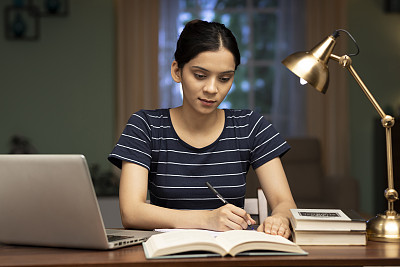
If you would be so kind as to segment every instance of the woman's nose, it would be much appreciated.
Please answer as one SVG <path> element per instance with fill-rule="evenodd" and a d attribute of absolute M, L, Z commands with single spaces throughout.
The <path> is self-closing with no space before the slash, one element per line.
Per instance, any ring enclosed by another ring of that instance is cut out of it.
<path fill-rule="evenodd" d="M 209 79 L 206 83 L 203 90 L 204 91 L 211 94 L 214 94 L 218 92 L 217 83 L 218 82 L 214 79 Z"/>

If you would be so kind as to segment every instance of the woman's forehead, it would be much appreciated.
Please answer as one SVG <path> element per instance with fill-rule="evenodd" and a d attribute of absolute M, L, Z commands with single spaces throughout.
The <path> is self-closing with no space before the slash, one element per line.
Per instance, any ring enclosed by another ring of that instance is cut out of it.
<path fill-rule="evenodd" d="M 231 71 L 235 71 L 235 63 L 233 54 L 229 50 L 225 49 L 221 49 L 217 51 L 208 51 L 200 53 L 196 57 L 189 61 L 187 65 L 191 67 L 196 66 L 209 71 L 224 72 Z"/>

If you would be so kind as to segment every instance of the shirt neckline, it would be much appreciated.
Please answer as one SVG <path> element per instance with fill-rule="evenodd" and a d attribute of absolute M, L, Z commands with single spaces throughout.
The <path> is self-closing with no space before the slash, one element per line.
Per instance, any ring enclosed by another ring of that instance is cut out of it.
<path fill-rule="evenodd" d="M 225 118 L 223 129 L 221 133 L 217 138 L 216 140 L 215 140 L 210 144 L 204 147 L 200 148 L 195 147 L 189 144 L 180 138 L 176 131 L 175 130 L 174 126 L 172 123 L 170 110 L 172 109 L 170 108 L 167 109 L 168 115 L 168 119 L 169 123 L 174 135 L 182 145 L 186 147 L 191 150 L 198 151 L 196 152 L 205 151 L 215 146 L 219 143 L 219 141 L 224 133 L 226 129 L 227 117 L 227 113 L 226 109 L 222 109 L 224 112 L 224 120 Z"/>

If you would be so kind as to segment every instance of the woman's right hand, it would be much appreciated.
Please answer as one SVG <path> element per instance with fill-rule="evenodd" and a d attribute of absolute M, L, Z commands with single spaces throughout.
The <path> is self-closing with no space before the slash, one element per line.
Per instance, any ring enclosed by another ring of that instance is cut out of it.
<path fill-rule="evenodd" d="M 256 223 L 246 211 L 242 209 L 231 204 L 227 204 L 219 208 L 211 211 L 210 211 L 206 220 L 207 225 L 209 229 L 217 231 L 240 230 L 249 228 L 248 226 Z"/>

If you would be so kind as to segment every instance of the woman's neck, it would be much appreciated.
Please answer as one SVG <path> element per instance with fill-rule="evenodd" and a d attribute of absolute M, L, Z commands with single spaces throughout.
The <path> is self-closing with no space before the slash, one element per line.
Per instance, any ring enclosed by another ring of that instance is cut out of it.
<path fill-rule="evenodd" d="M 194 113 L 189 110 L 183 109 L 185 108 L 181 106 L 170 110 L 171 118 L 172 123 L 175 131 L 182 140 L 194 147 L 201 148 L 211 144 L 220 136 L 224 128 L 225 120 L 225 114 L 223 110 L 217 109 L 211 113 L 207 114 L 202 114 Z"/>
<path fill-rule="evenodd" d="M 179 120 L 180 120 L 186 125 L 188 130 L 199 131 L 207 130 L 211 128 L 219 122 L 222 118 L 221 114 L 223 114 L 222 110 L 218 109 L 214 110 L 212 113 L 206 114 L 200 114 L 193 110 L 188 109 L 182 106 L 181 106 L 177 108 L 177 113 Z"/>

